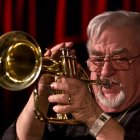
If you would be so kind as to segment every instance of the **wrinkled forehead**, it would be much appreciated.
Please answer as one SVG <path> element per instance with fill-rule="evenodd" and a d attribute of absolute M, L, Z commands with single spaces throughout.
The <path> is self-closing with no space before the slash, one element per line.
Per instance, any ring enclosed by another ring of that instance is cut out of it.
<path fill-rule="evenodd" d="M 99 56 L 106 55 L 117 55 L 122 54 L 131 55 L 131 54 L 127 48 L 117 48 L 113 49 L 110 51 L 102 51 L 102 49 L 99 49 L 93 48 L 90 53 L 90 55 L 95 55 Z"/>
<path fill-rule="evenodd" d="M 128 53 L 135 53 L 139 52 L 140 54 L 140 33 L 139 33 L 135 30 L 131 28 L 120 28 L 122 29 L 114 28 L 107 28 L 107 29 L 103 31 L 100 35 L 101 36 L 95 37 L 97 36 L 92 36 L 90 44 L 90 50 L 89 48 L 90 53 L 94 51 L 95 52 L 109 53 L 118 52 L 123 53 L 121 52 Z"/>

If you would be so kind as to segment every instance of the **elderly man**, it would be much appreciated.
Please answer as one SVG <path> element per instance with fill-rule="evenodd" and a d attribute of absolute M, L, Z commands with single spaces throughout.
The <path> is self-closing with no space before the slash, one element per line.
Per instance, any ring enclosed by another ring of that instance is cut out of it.
<path fill-rule="evenodd" d="M 61 94 L 50 95 L 48 92 L 48 82 L 45 75 L 42 76 L 38 84 L 38 90 L 34 91 L 39 99 L 39 111 L 42 115 L 38 115 L 38 118 L 41 116 L 46 122 L 45 124 L 38 119 L 35 119 L 34 109 L 35 105 L 34 98 L 34 94 L 32 93 L 30 98 L 17 120 L 3 135 L 3 140 L 8 139 L 6 140 L 13 139 L 36 140 L 47 139 L 47 140 L 56 138 L 61 139 L 69 139 L 73 140 L 77 139 L 88 140 L 95 140 L 93 139 L 102 140 L 140 140 L 140 124 L 139 126 L 140 118 L 140 107 L 139 109 L 140 101 L 140 71 L 139 73 L 140 65 L 140 14 L 135 12 L 121 11 L 114 11 L 112 12 L 105 12 L 93 18 L 90 22 L 87 29 L 88 38 L 87 47 L 89 57 L 87 61 L 87 65 L 90 71 L 90 79 L 95 80 L 100 79 L 103 84 L 92 85 L 92 89 L 90 91 L 86 83 L 74 77 L 68 77 L 62 76 L 55 82 L 51 83 L 51 88 L 54 90 L 61 90 L 65 92 Z M 74 118 L 80 123 L 76 125 L 59 125 L 48 123 L 45 115 L 48 111 L 49 102 L 52 103 L 58 103 L 52 108 L 55 112 L 64 114 L 67 113 L 71 113 Z M 46 57 L 53 57 L 60 48 L 64 47 L 64 44 L 62 43 L 49 50 L 45 54 Z M 65 43 L 67 47 L 71 47 L 72 43 Z M 104 84 L 110 84 L 106 87 Z"/>

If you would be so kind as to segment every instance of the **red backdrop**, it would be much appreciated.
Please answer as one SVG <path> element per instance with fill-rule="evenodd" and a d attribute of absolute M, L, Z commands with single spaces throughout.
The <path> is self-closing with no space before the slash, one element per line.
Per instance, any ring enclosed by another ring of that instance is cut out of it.
<path fill-rule="evenodd" d="M 34 37 L 40 45 L 43 53 L 45 48 L 64 41 L 74 41 L 76 47 L 80 53 L 78 58 L 81 63 L 85 60 L 87 56 L 83 53 L 85 45 L 86 39 L 86 28 L 88 23 L 91 18 L 100 13 L 104 11 L 113 10 L 120 10 L 122 9 L 136 11 L 140 11 L 140 0 L 39 0 L 0 0 L 0 35 L 1 35 L 9 31 L 15 30 L 19 30 L 24 31 L 28 33 Z M 20 112 L 27 101 L 31 91 L 30 87 L 21 91 L 16 92 L 8 91 L 0 87 L 0 108 L 1 112 L 0 125 L 0 136 L 6 128 L 13 122 Z"/>

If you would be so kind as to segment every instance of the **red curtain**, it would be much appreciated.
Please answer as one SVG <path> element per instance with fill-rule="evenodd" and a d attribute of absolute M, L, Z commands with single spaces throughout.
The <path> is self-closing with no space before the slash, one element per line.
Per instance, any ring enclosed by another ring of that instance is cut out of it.
<path fill-rule="evenodd" d="M 41 1 L 35 0 L 0 0 L 0 35 L 13 30 L 17 30 L 24 31 L 28 33 L 36 39 L 40 46 L 43 53 L 45 48 L 64 41 L 73 41 L 77 45 L 82 57 L 83 57 L 82 49 L 85 45 L 86 39 L 86 29 L 87 25 L 91 18 L 104 11 L 113 10 L 118 10 L 122 9 L 136 11 L 140 11 L 140 0 L 39 0 Z M 3 132 L 18 115 L 27 101 L 29 96 L 31 92 L 31 88 L 25 89 L 21 91 L 12 92 L 14 91 L 9 91 L 0 87 L 0 104 L 1 112 L 0 127 L 1 135 Z M 79 60 L 84 61 L 80 56 Z"/>

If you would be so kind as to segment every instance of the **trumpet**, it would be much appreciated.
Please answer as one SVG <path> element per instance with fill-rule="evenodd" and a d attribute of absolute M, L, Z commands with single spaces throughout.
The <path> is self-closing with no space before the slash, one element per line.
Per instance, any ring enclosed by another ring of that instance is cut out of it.
<path fill-rule="evenodd" d="M 70 77 L 76 76 L 77 77 L 84 82 L 88 84 L 94 84 L 101 85 L 107 88 L 109 88 L 111 84 L 109 80 L 103 81 L 99 79 L 95 80 L 89 80 L 87 73 L 83 69 L 77 70 L 76 65 L 76 56 L 70 54 L 71 49 L 67 48 L 63 48 L 59 51 L 61 51 L 61 55 L 59 59 L 57 61 L 52 58 L 46 61 L 44 66 L 44 58 L 43 60 L 41 49 L 39 45 L 33 37 L 26 33 L 21 31 L 12 31 L 7 33 L 6 33 L 0 37 L 0 86 L 8 90 L 14 91 L 18 91 L 26 88 L 33 84 L 39 76 L 42 70 L 46 72 L 48 74 L 56 76 L 63 75 Z M 72 124 L 76 122 L 75 120 L 70 121 L 66 119 L 67 117 L 63 118 L 64 114 L 61 117 L 57 118 L 49 118 L 50 122 L 61 123 L 68 123 Z"/>

